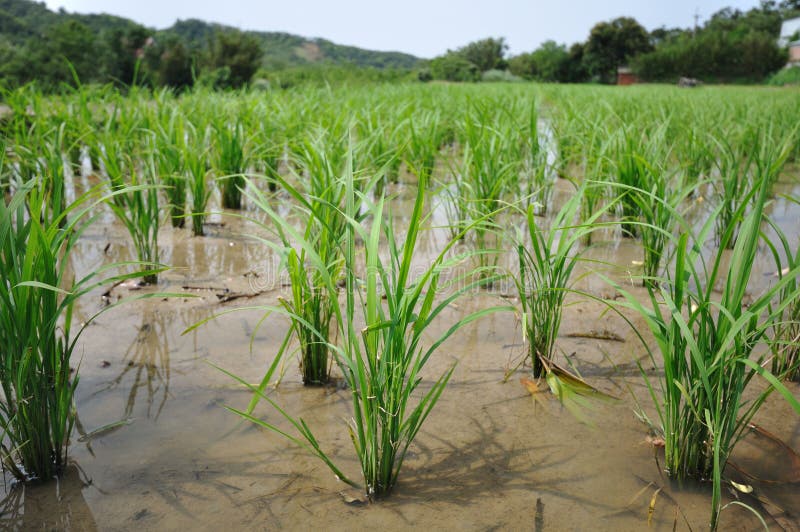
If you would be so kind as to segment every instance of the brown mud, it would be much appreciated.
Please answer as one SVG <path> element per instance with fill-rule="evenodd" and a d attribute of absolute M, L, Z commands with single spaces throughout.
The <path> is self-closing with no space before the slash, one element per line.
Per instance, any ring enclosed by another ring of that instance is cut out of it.
<path fill-rule="evenodd" d="M 232 308 L 274 305 L 286 287 L 277 273 L 277 260 L 264 246 L 243 235 L 261 232 L 255 223 L 229 216 L 213 218 L 206 237 L 193 238 L 188 230 L 161 229 L 162 261 L 175 266 L 153 287 L 116 287 L 108 296 L 111 301 L 139 291 L 180 292 L 187 297 L 139 301 L 101 315 L 85 332 L 73 360 L 81 375 L 76 397 L 79 422 L 70 450 L 73 464 L 59 482 L 13 486 L 6 478 L 0 526 L 19 529 L 117 530 L 134 529 L 400 529 L 414 527 L 469 530 L 644 530 L 665 530 L 706 529 L 710 510 L 710 486 L 675 486 L 665 475 L 658 447 L 647 442 L 648 428 L 635 415 L 636 401 L 653 414 L 637 361 L 651 377 L 657 374 L 631 327 L 602 303 L 571 295 L 561 328 L 559 365 L 576 369 L 590 384 L 620 400 L 593 404 L 584 413 L 590 424 L 579 421 L 547 394 L 533 397 L 517 379 L 528 374 L 523 366 L 504 383 L 507 373 L 523 360 L 521 325 L 512 313 L 495 313 L 467 327 L 441 347 L 425 370 L 428 383 L 457 363 L 452 380 L 415 441 L 391 497 L 373 504 L 360 504 L 360 494 L 336 479 L 322 463 L 281 437 L 241 421 L 223 406 L 243 408 L 251 397 L 213 364 L 255 383 L 260 380 L 289 325 L 285 318 L 273 314 L 258 327 L 264 312 L 255 308 L 224 315 L 184 335 L 183 331 L 200 320 Z M 750 496 L 730 488 L 726 502 L 736 495 L 760 512 L 771 527 L 800 527 L 800 491 L 791 456 L 800 448 L 800 420 L 778 396 L 772 396 L 755 422 L 771 435 L 747 436 L 733 459 L 738 469 L 729 475 L 754 488 Z M 345 388 L 303 388 L 295 357 L 286 361 L 282 382 L 270 395 L 290 413 L 302 417 L 344 473 L 358 480 L 359 470 L 346 427 L 351 398 Z M 77 273 L 113 261 L 133 258 L 123 229 L 108 218 L 84 237 L 71 263 Z M 588 255 L 612 264 L 610 276 L 623 283 L 642 257 L 637 242 L 605 230 Z M 494 293 L 476 292 L 445 311 L 430 338 L 473 310 L 502 302 L 504 287 L 493 287 Z M 756 516 L 741 506 L 729 506 L 722 514 L 722 530 L 757 530 L 761 525 Z M 771 214 L 797 239 L 798 207 L 776 200 Z M 430 260 L 447 240 L 444 229 L 424 233 L 419 261 Z M 82 300 L 75 316 L 82 321 L 106 305 L 99 290 Z M 602 299 L 614 300 L 612 288 L 588 276 L 576 285 Z M 760 256 L 753 274 L 753 291 L 771 281 L 769 256 Z M 396 206 L 411 197 L 413 187 L 398 187 Z M 274 412 L 261 403 L 257 414 L 280 423 Z M 248 297 L 222 303 L 225 294 L 242 294 Z M 555 197 L 568 193 L 568 184 L 559 182 Z M 404 209 L 396 208 L 397 226 L 403 227 Z M 631 289 L 644 297 L 646 291 L 632 284 Z M 644 324 L 633 318 L 634 327 L 644 331 Z"/>

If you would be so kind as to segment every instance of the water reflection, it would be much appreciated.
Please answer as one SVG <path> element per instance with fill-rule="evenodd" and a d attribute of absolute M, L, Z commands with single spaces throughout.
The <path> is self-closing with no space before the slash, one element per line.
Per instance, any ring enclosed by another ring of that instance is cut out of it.
<path fill-rule="evenodd" d="M 101 395 L 107 392 L 112 392 L 118 388 L 129 386 L 123 417 L 129 418 L 133 415 L 137 400 L 141 394 L 146 402 L 146 416 L 157 420 L 170 396 L 169 389 L 171 371 L 169 334 L 171 322 L 164 315 L 156 310 L 149 309 L 144 311 L 138 331 L 133 341 L 128 348 L 123 358 L 123 368 L 119 375 L 92 396 Z"/>
<path fill-rule="evenodd" d="M 12 530 L 71 530 L 94 531 L 98 529 L 93 515 L 83 495 L 83 491 L 91 485 L 91 481 L 85 479 L 78 465 L 70 464 L 60 479 L 41 483 L 18 483 L 7 490 L 5 498 L 0 503 L 0 528 Z"/>

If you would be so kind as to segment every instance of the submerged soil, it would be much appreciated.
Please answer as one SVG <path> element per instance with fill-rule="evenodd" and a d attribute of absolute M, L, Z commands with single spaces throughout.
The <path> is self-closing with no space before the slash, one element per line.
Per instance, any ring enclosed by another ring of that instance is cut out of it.
<path fill-rule="evenodd" d="M 546 393 L 532 395 L 518 380 L 526 375 L 520 326 L 514 313 L 495 313 L 465 328 L 439 348 L 426 369 L 424 386 L 456 363 L 452 380 L 413 444 L 394 493 L 386 500 L 364 505 L 360 494 L 335 478 L 325 465 L 282 437 L 244 422 L 223 407 L 245 408 L 251 396 L 214 365 L 258 383 L 287 331 L 288 321 L 271 315 L 258 327 L 265 311 L 256 308 L 225 314 L 183 335 L 192 324 L 236 307 L 272 306 L 286 289 L 267 247 L 243 236 L 261 231 L 254 223 L 228 216 L 212 218 L 207 237 L 191 238 L 189 230 L 161 229 L 162 260 L 174 266 L 154 287 L 118 286 L 104 299 L 100 290 L 83 299 L 75 317 L 83 321 L 109 302 L 144 291 L 175 292 L 185 296 L 138 301 L 101 315 L 86 329 L 75 355 L 81 375 L 76 397 L 79 422 L 70 450 L 73 464 L 59 482 L 18 486 L 6 481 L 0 524 L 8 528 L 93 530 L 152 529 L 397 529 L 423 526 L 431 529 L 638 530 L 706 529 L 710 506 L 709 485 L 674 485 L 665 476 L 659 450 L 636 415 L 636 402 L 653 415 L 638 361 L 652 377 L 658 374 L 630 326 L 600 303 L 573 296 L 566 308 L 559 341 L 561 366 L 575 368 L 589 383 L 619 400 L 590 403 L 577 418 Z M 752 495 L 728 492 L 758 510 L 771 527 L 800 528 L 800 468 L 791 449 L 800 450 L 800 420 L 778 396 L 771 397 L 755 421 L 767 432 L 753 432 L 740 446 L 727 475 L 754 488 Z M 282 381 L 270 397 L 292 414 L 302 417 L 344 473 L 358 480 L 359 469 L 346 428 L 351 396 L 343 387 L 303 388 L 295 357 L 286 361 Z M 110 261 L 132 259 L 124 230 L 108 215 L 86 235 L 72 261 L 75 272 L 84 272 Z M 641 259 L 639 243 L 609 231 L 599 234 L 589 256 L 615 264 L 606 273 L 623 282 Z M 430 339 L 474 309 L 506 303 L 504 286 L 494 286 L 491 292 L 471 293 L 444 312 Z M 756 530 L 762 525 L 746 508 L 734 504 L 722 512 L 722 530 Z M 776 201 L 771 212 L 793 239 L 800 235 L 798 207 Z M 443 229 L 424 232 L 419 261 L 431 260 L 447 237 Z M 612 301 L 616 293 L 600 280 L 585 277 L 577 287 Z M 754 266 L 753 291 L 771 281 L 770 260 L 766 254 Z M 261 403 L 256 414 L 281 425 L 275 412 Z M 396 188 L 399 206 L 414 193 L 413 186 Z M 404 227 L 403 208 L 396 208 L 398 227 Z M 447 223 L 437 210 L 433 223 Z M 634 318 L 633 326 L 644 331 L 644 324 Z M 558 182 L 563 194 L 570 185 Z"/>

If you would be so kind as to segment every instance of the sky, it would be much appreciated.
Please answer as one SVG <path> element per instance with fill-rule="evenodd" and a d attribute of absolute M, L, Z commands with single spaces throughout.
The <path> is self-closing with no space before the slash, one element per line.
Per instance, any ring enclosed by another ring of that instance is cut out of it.
<path fill-rule="evenodd" d="M 691 27 L 697 14 L 701 23 L 721 8 L 730 7 L 746 10 L 757 5 L 757 0 L 411 0 L 388 2 L 377 0 L 226 0 L 214 2 L 179 0 L 45 0 L 49 8 L 81 13 L 107 13 L 127 17 L 147 26 L 161 29 L 172 25 L 176 19 L 197 18 L 250 30 L 287 32 L 309 38 L 321 37 L 337 43 L 377 50 L 406 52 L 424 58 L 430 58 L 473 41 L 487 37 L 505 37 L 511 54 L 531 51 L 547 40 L 568 44 L 586 40 L 592 25 L 621 16 L 632 16 L 649 30 L 659 27 Z"/>

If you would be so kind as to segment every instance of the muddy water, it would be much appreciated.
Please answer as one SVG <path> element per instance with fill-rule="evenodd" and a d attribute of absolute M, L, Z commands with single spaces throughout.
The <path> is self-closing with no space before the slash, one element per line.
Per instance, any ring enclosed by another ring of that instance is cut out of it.
<path fill-rule="evenodd" d="M 565 355 L 560 361 L 577 369 L 588 381 L 620 401 L 594 404 L 583 413 L 590 423 L 582 423 L 545 394 L 533 398 L 517 380 L 526 374 L 522 367 L 504 383 L 504 377 L 523 360 L 520 326 L 513 313 L 497 313 L 467 327 L 441 347 L 426 369 L 426 384 L 457 363 L 452 380 L 412 447 L 392 497 L 368 506 L 351 501 L 357 494 L 335 479 L 326 467 L 283 438 L 241 421 L 223 406 L 243 408 L 250 398 L 239 385 L 211 365 L 221 366 L 250 382 L 258 382 L 289 325 L 283 317 L 271 316 L 259 327 L 263 311 L 255 309 L 228 314 L 184 335 L 184 330 L 201 319 L 236 307 L 274 305 L 284 287 L 267 247 L 241 235 L 261 232 L 257 224 L 230 217 L 216 217 L 225 224 L 208 226 L 208 237 L 192 238 L 187 230 L 162 230 L 162 259 L 176 267 L 161 277 L 157 291 L 183 293 L 186 297 L 140 301 L 101 315 L 86 331 L 78 349 L 81 376 L 77 394 L 79 423 L 71 445 L 72 465 L 60 482 L 13 487 L 7 480 L 0 524 L 12 528 L 93 530 L 154 529 L 352 529 L 425 527 L 434 529 L 629 530 L 656 529 L 704 529 L 709 516 L 709 486 L 674 486 L 663 476 L 658 450 L 646 443 L 647 429 L 634 415 L 635 398 L 652 414 L 637 360 L 656 375 L 627 324 L 600 304 L 574 298 L 566 309 L 559 344 Z M 742 495 L 743 501 L 756 507 L 771 525 L 799 526 L 800 498 L 792 449 L 800 450 L 800 421 L 783 402 L 772 396 L 756 421 L 770 433 L 748 436 L 734 459 L 739 480 L 752 484 L 759 499 Z M 345 426 L 349 410 L 349 392 L 334 386 L 323 389 L 303 389 L 295 358 L 285 364 L 282 384 L 271 394 L 275 401 L 308 423 L 323 447 L 346 474 L 357 480 L 359 470 Z M 75 272 L 86 272 L 107 262 L 132 258 L 127 236 L 109 219 L 86 235 L 72 260 Z M 636 242 L 608 231 L 590 251 L 594 258 L 619 265 L 612 275 L 621 280 L 642 256 Z M 474 293 L 444 312 L 430 339 L 473 310 L 504 302 L 497 294 Z M 722 529 L 755 530 L 761 524 L 742 506 L 731 506 L 722 513 Z M 420 244 L 420 265 L 432 258 L 447 239 L 444 230 L 426 231 Z M 776 202 L 772 214 L 797 238 L 797 206 Z M 100 290 L 83 299 L 76 315 L 83 320 L 104 307 Z M 395 215 L 402 228 L 411 187 L 398 188 Z M 754 272 L 755 290 L 769 282 L 769 261 L 761 256 Z M 620 336 L 618 342 L 572 336 L 602 329 Z M 603 283 L 587 277 L 581 288 L 614 297 Z M 256 413 L 280 424 L 274 412 L 262 404 Z M 261 295 L 220 303 L 220 297 L 257 292 Z M 142 293 L 118 286 L 109 299 Z M 568 194 L 568 187 L 559 182 L 554 198 Z M 129 421 L 92 434 L 93 430 L 121 420 Z"/>

